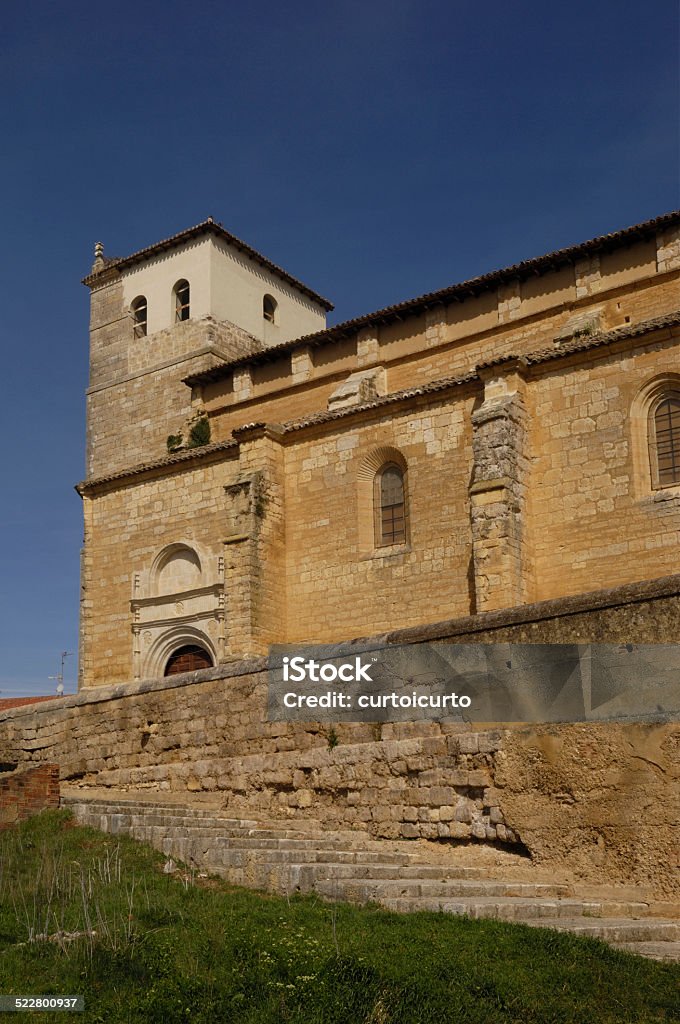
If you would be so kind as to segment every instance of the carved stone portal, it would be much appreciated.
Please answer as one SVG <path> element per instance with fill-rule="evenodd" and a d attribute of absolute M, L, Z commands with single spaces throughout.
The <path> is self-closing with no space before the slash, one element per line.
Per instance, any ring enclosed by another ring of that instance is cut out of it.
<path fill-rule="evenodd" d="M 179 542 L 164 548 L 156 557 L 150 568 L 135 573 L 131 610 L 133 641 L 133 667 L 135 680 L 163 677 L 168 662 L 174 652 L 185 645 L 196 645 L 205 650 L 214 665 L 222 659 L 224 646 L 224 590 L 222 557 L 205 550 L 193 542 Z"/>

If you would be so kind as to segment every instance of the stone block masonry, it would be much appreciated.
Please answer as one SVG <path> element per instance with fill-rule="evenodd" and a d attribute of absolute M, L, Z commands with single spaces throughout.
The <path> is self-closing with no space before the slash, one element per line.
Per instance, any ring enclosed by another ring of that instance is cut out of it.
<path fill-rule="evenodd" d="M 499 728 L 465 723 L 387 725 L 268 722 L 264 655 L 272 643 L 331 643 L 367 635 L 386 642 L 674 642 L 679 638 L 680 578 L 675 576 L 680 518 L 679 431 L 671 430 L 672 473 L 657 431 L 657 416 L 680 401 L 680 374 L 675 372 L 680 334 L 680 211 L 462 283 L 328 329 L 323 328 L 324 301 L 250 250 L 254 274 L 225 279 L 212 241 L 225 234 L 211 220 L 121 261 L 94 260 L 92 299 L 87 478 L 78 488 L 84 500 L 80 694 L 42 707 L 14 709 L 0 718 L 0 759 L 27 765 L 58 762 L 63 779 L 80 789 L 219 796 L 230 815 L 301 822 L 315 816 L 329 828 L 361 830 L 382 841 L 505 844 L 558 871 L 564 864 L 585 879 L 649 885 L 662 896 L 678 887 L 678 725 L 661 722 Z M 316 304 L 297 334 L 273 277 L 281 323 L 263 317 L 264 271 Z M 197 415 L 208 419 L 212 443 L 168 457 L 166 443 Z M 179 652 L 196 644 L 214 668 L 188 676 L 161 679 Z M 175 281 L 190 280 L 191 308 L 177 316 Z M 382 495 L 383 472 L 391 466 L 401 481 L 395 502 Z M 134 328 L 135 295 L 147 301 L 149 333 Z"/>
<path fill-rule="evenodd" d="M 333 643 L 351 637 L 510 608 L 675 573 L 680 511 L 680 477 L 660 482 L 654 418 L 660 402 L 679 400 L 680 376 L 673 371 L 680 341 L 678 211 L 644 224 L 478 278 L 329 329 L 295 336 L 292 320 L 281 343 L 272 345 L 280 325 L 262 319 L 262 271 L 217 288 L 222 256 L 212 246 L 219 228 L 210 221 L 122 261 L 99 258 L 86 282 L 92 289 L 87 478 L 80 486 L 86 528 L 82 560 L 80 687 L 89 687 L 159 676 L 182 647 L 198 646 L 212 665 L 265 654 L 271 642 Z M 168 456 L 166 444 L 198 416 L 209 425 L 211 444 Z M 384 511 L 377 485 L 389 463 L 400 468 L 404 501 Z M 191 316 L 177 321 L 172 288 L 179 279 L 191 280 Z M 131 304 L 137 294 L 148 299 L 149 333 L 140 334 Z M 197 576 L 163 573 L 163 564 L 180 551 Z M 381 526 L 383 512 L 403 525 L 392 540 Z M 252 298 L 258 322 L 239 317 Z M 303 286 L 301 301 L 315 300 Z"/>
<path fill-rule="evenodd" d="M 60 799 L 59 768 L 57 764 L 45 763 L 23 770 L 15 771 L 4 777 L 0 775 L 0 830 L 11 826 L 45 810 L 58 807 Z"/>
<path fill-rule="evenodd" d="M 530 854 L 534 862 L 601 883 L 646 885 L 662 900 L 678 890 L 677 860 L 680 853 L 678 790 L 680 726 L 676 723 L 580 724 L 507 728 L 462 723 L 338 724 L 333 729 L 316 723 L 268 722 L 266 715 L 266 662 L 260 657 L 190 674 L 126 685 L 94 688 L 43 706 L 12 709 L 0 717 L 0 760 L 26 765 L 59 762 L 62 780 L 81 789 L 184 796 L 191 793 L 218 796 L 230 817 L 287 820 L 293 824 L 319 818 L 327 829 L 359 829 L 376 839 L 425 841 L 440 844 L 456 842 L 501 843 Z M 614 642 L 674 639 L 680 614 L 680 576 L 663 581 L 463 619 L 417 630 L 397 631 L 386 639 L 396 643 L 438 640 L 456 642 L 607 640 Z"/>

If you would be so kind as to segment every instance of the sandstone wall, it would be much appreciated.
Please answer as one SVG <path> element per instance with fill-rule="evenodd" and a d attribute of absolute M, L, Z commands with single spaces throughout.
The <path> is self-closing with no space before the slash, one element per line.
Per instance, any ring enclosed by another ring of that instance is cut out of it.
<path fill-rule="evenodd" d="M 63 780 L 77 786 L 144 791 L 221 793 L 229 814 L 263 818 L 319 817 L 327 827 L 361 827 L 384 839 L 419 838 L 442 843 L 464 840 L 509 843 L 544 864 L 594 881 L 645 884 L 666 897 L 677 885 L 680 726 L 660 723 L 499 727 L 449 723 L 324 725 L 266 721 L 266 665 L 261 658 L 185 676 L 123 686 L 98 688 L 42 706 L 17 708 L 0 716 L 0 760 L 25 764 L 59 763 Z M 506 640 L 668 640 L 676 637 L 680 611 L 680 577 L 660 582 L 601 594 L 587 604 L 585 597 L 533 606 L 521 619 L 519 609 L 389 635 L 390 642 L 444 639 L 459 642 Z"/>
<path fill-rule="evenodd" d="M 404 409 L 394 408 L 361 423 L 329 425 L 319 436 L 300 437 L 285 447 L 285 538 L 287 601 L 286 640 L 336 640 L 341 637 L 384 631 L 394 625 L 409 626 L 424 621 L 468 614 L 471 601 L 469 581 L 472 553 L 472 541 L 467 493 L 472 463 L 470 414 L 476 397 L 469 389 L 451 398 Z M 407 543 L 382 548 L 375 546 L 373 508 L 373 478 L 381 463 L 389 460 L 392 447 L 406 459 Z"/>
<path fill-rule="evenodd" d="M 659 236 L 496 287 L 406 316 L 351 330 L 330 344 L 304 344 L 269 361 L 259 342 L 236 327 L 204 316 L 136 339 L 115 271 L 103 271 L 92 296 L 91 387 L 88 396 L 88 475 L 103 478 L 83 487 L 85 520 L 82 584 L 81 685 L 102 685 L 163 671 L 160 659 L 147 656 L 157 639 L 134 585 L 168 544 L 200 545 L 220 569 L 211 576 L 217 614 L 209 621 L 194 614 L 194 635 L 179 635 L 192 614 L 182 593 L 158 613 L 168 639 L 203 645 L 215 661 L 264 652 L 271 641 L 326 641 L 504 608 L 663 575 L 676 569 L 675 549 L 680 520 L 680 487 L 652 488 L 645 407 L 639 403 L 640 390 L 667 374 L 680 340 L 680 328 L 671 316 L 629 337 L 563 356 L 562 342 L 659 317 L 677 307 L 680 232 L 670 229 Z M 394 451 L 407 467 L 408 543 L 385 547 L 375 545 L 371 478 Z M 188 417 L 204 407 L 210 414 L 214 441 L 234 445 L 197 455 L 197 460 L 162 464 L 167 436 L 185 429 Z M 377 398 L 391 404 L 327 409 L 332 395 L 346 384 L 355 370 L 373 373 Z M 235 366 L 228 377 L 188 388 L 181 377 L 250 351 L 252 361 Z M 415 385 L 423 390 L 390 402 L 391 392 Z M 148 459 L 149 471 L 116 476 Z"/>
<path fill-rule="evenodd" d="M 261 343 L 231 323 L 219 322 L 210 317 L 188 320 L 149 336 L 133 337 L 133 322 L 123 305 L 119 282 L 94 291 L 92 298 L 90 385 L 87 394 L 87 431 L 86 476 L 90 478 L 115 472 L 167 454 L 168 435 L 181 433 L 192 411 L 192 392 L 182 381 L 183 377 L 260 348 Z"/>
<path fill-rule="evenodd" d="M 645 418 L 635 419 L 636 400 L 646 383 L 663 377 L 675 364 L 678 338 L 661 331 L 649 342 L 630 349 L 625 355 L 608 351 L 580 365 L 557 366 L 533 377 L 526 393 L 530 411 L 531 435 L 529 449 L 532 462 L 528 481 L 530 530 L 536 578 L 534 600 L 540 600 L 662 575 L 675 571 L 677 539 L 680 526 L 680 489 L 676 486 L 653 490 L 649 478 L 650 452 Z"/>
<path fill-rule="evenodd" d="M 572 286 L 567 292 L 560 286 L 561 274 L 549 274 L 523 282 L 523 290 L 541 287 L 541 303 L 524 298 L 508 315 L 508 301 L 491 292 L 450 304 L 433 307 L 428 313 L 356 331 L 350 339 L 311 349 L 302 347 L 280 361 L 279 369 L 260 384 L 261 371 L 254 366 L 234 369 L 242 384 L 236 388 L 229 376 L 204 385 L 203 401 L 215 421 L 215 436 L 228 437 L 232 428 L 248 421 L 253 400 L 257 398 L 257 420 L 280 421 L 325 408 L 332 381 L 359 368 L 383 364 L 386 368 L 386 391 L 390 393 L 444 377 L 462 375 L 478 364 L 510 355 L 522 355 L 551 346 L 572 321 L 595 325 L 593 329 L 605 331 L 651 319 L 678 307 L 678 271 L 680 260 L 677 256 L 658 277 L 644 260 L 638 264 L 638 278 L 625 283 L 619 278 L 598 276 L 596 288 L 576 296 L 576 281 L 581 279 L 570 270 Z M 637 260 L 634 249 L 628 254 L 633 268 Z"/>
<path fill-rule="evenodd" d="M 225 656 L 264 652 L 271 641 L 336 641 L 344 637 L 503 608 L 661 576 L 676 569 L 675 549 L 680 522 L 680 487 L 651 488 L 645 405 L 639 397 L 651 383 L 665 380 L 680 337 L 676 326 L 625 340 L 625 349 L 605 348 L 528 366 L 512 359 L 480 370 L 476 380 L 392 404 L 287 427 L 244 426 L 235 431 L 233 447 L 191 463 L 170 465 L 86 490 L 82 674 L 85 685 L 123 681 L 133 676 L 133 573 L 148 570 L 164 544 L 197 541 L 223 560 L 224 632 L 219 649 Z M 375 547 L 372 476 L 395 452 L 406 461 L 408 542 L 390 547 Z M 241 486 L 248 487 L 254 517 L 247 528 L 235 526 Z"/>
<path fill-rule="evenodd" d="M 168 545 L 183 541 L 217 560 L 223 555 L 224 487 L 236 476 L 232 462 L 223 456 L 218 463 L 203 463 L 172 477 L 146 480 L 132 488 L 120 487 L 92 501 L 85 499 L 85 556 L 83 560 L 82 630 L 84 641 L 80 669 L 82 681 L 87 685 L 133 678 L 133 614 L 130 603 L 136 596 L 136 575 L 150 571 L 155 558 Z M 223 657 L 223 622 L 216 616 L 211 626 L 211 637 Z M 176 626 L 184 619 L 179 598 L 166 613 Z M 142 628 L 138 639 L 143 660 L 148 631 Z M 224 575 L 223 568 L 219 575 L 220 590 Z"/>
<path fill-rule="evenodd" d="M 525 729 L 505 734 L 503 747 L 495 759 L 495 784 L 501 795 L 499 801 L 506 819 L 516 826 L 535 862 L 571 868 L 586 878 L 601 881 L 650 883 L 659 894 L 680 895 L 680 725 L 626 724 L 594 725 L 589 723 Z"/>

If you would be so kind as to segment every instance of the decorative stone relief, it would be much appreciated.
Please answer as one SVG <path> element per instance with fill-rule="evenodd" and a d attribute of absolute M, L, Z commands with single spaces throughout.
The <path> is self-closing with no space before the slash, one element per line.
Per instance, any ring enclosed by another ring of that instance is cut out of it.
<path fill-rule="evenodd" d="M 179 542 L 162 549 L 149 569 L 136 572 L 133 577 L 133 595 L 131 603 L 131 614 L 135 627 L 133 639 L 133 662 L 135 679 L 154 678 L 163 675 L 167 661 L 174 651 L 187 644 L 195 644 L 204 648 L 216 664 L 221 654 L 213 640 L 217 619 L 224 617 L 223 559 L 193 543 Z"/>
<path fill-rule="evenodd" d="M 226 540 L 242 539 L 248 537 L 252 534 L 256 499 L 261 490 L 261 474 L 255 473 L 249 477 L 225 486 L 226 508 Z M 221 572 L 224 573 L 224 559 L 222 555 L 222 565 Z"/>

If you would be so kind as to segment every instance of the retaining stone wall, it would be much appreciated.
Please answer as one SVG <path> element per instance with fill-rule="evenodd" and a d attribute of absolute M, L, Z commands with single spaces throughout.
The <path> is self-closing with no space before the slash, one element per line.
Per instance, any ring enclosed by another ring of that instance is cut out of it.
<path fill-rule="evenodd" d="M 265 659 L 253 659 L 183 676 L 115 687 L 96 687 L 58 701 L 13 709 L 0 716 L 0 760 L 29 764 L 59 763 L 63 780 L 77 787 L 148 792 L 223 794 L 225 808 L 233 817 L 322 820 L 326 828 L 361 828 L 378 838 L 439 841 L 502 841 L 528 849 L 535 861 L 599 882 L 647 884 L 664 898 L 678 889 L 680 850 L 680 726 L 676 723 L 599 723 L 491 728 L 458 723 L 338 724 L 331 729 L 315 723 L 267 722 Z M 454 642 L 605 640 L 666 642 L 677 638 L 679 577 L 390 634 L 389 643 L 446 638 Z"/>

